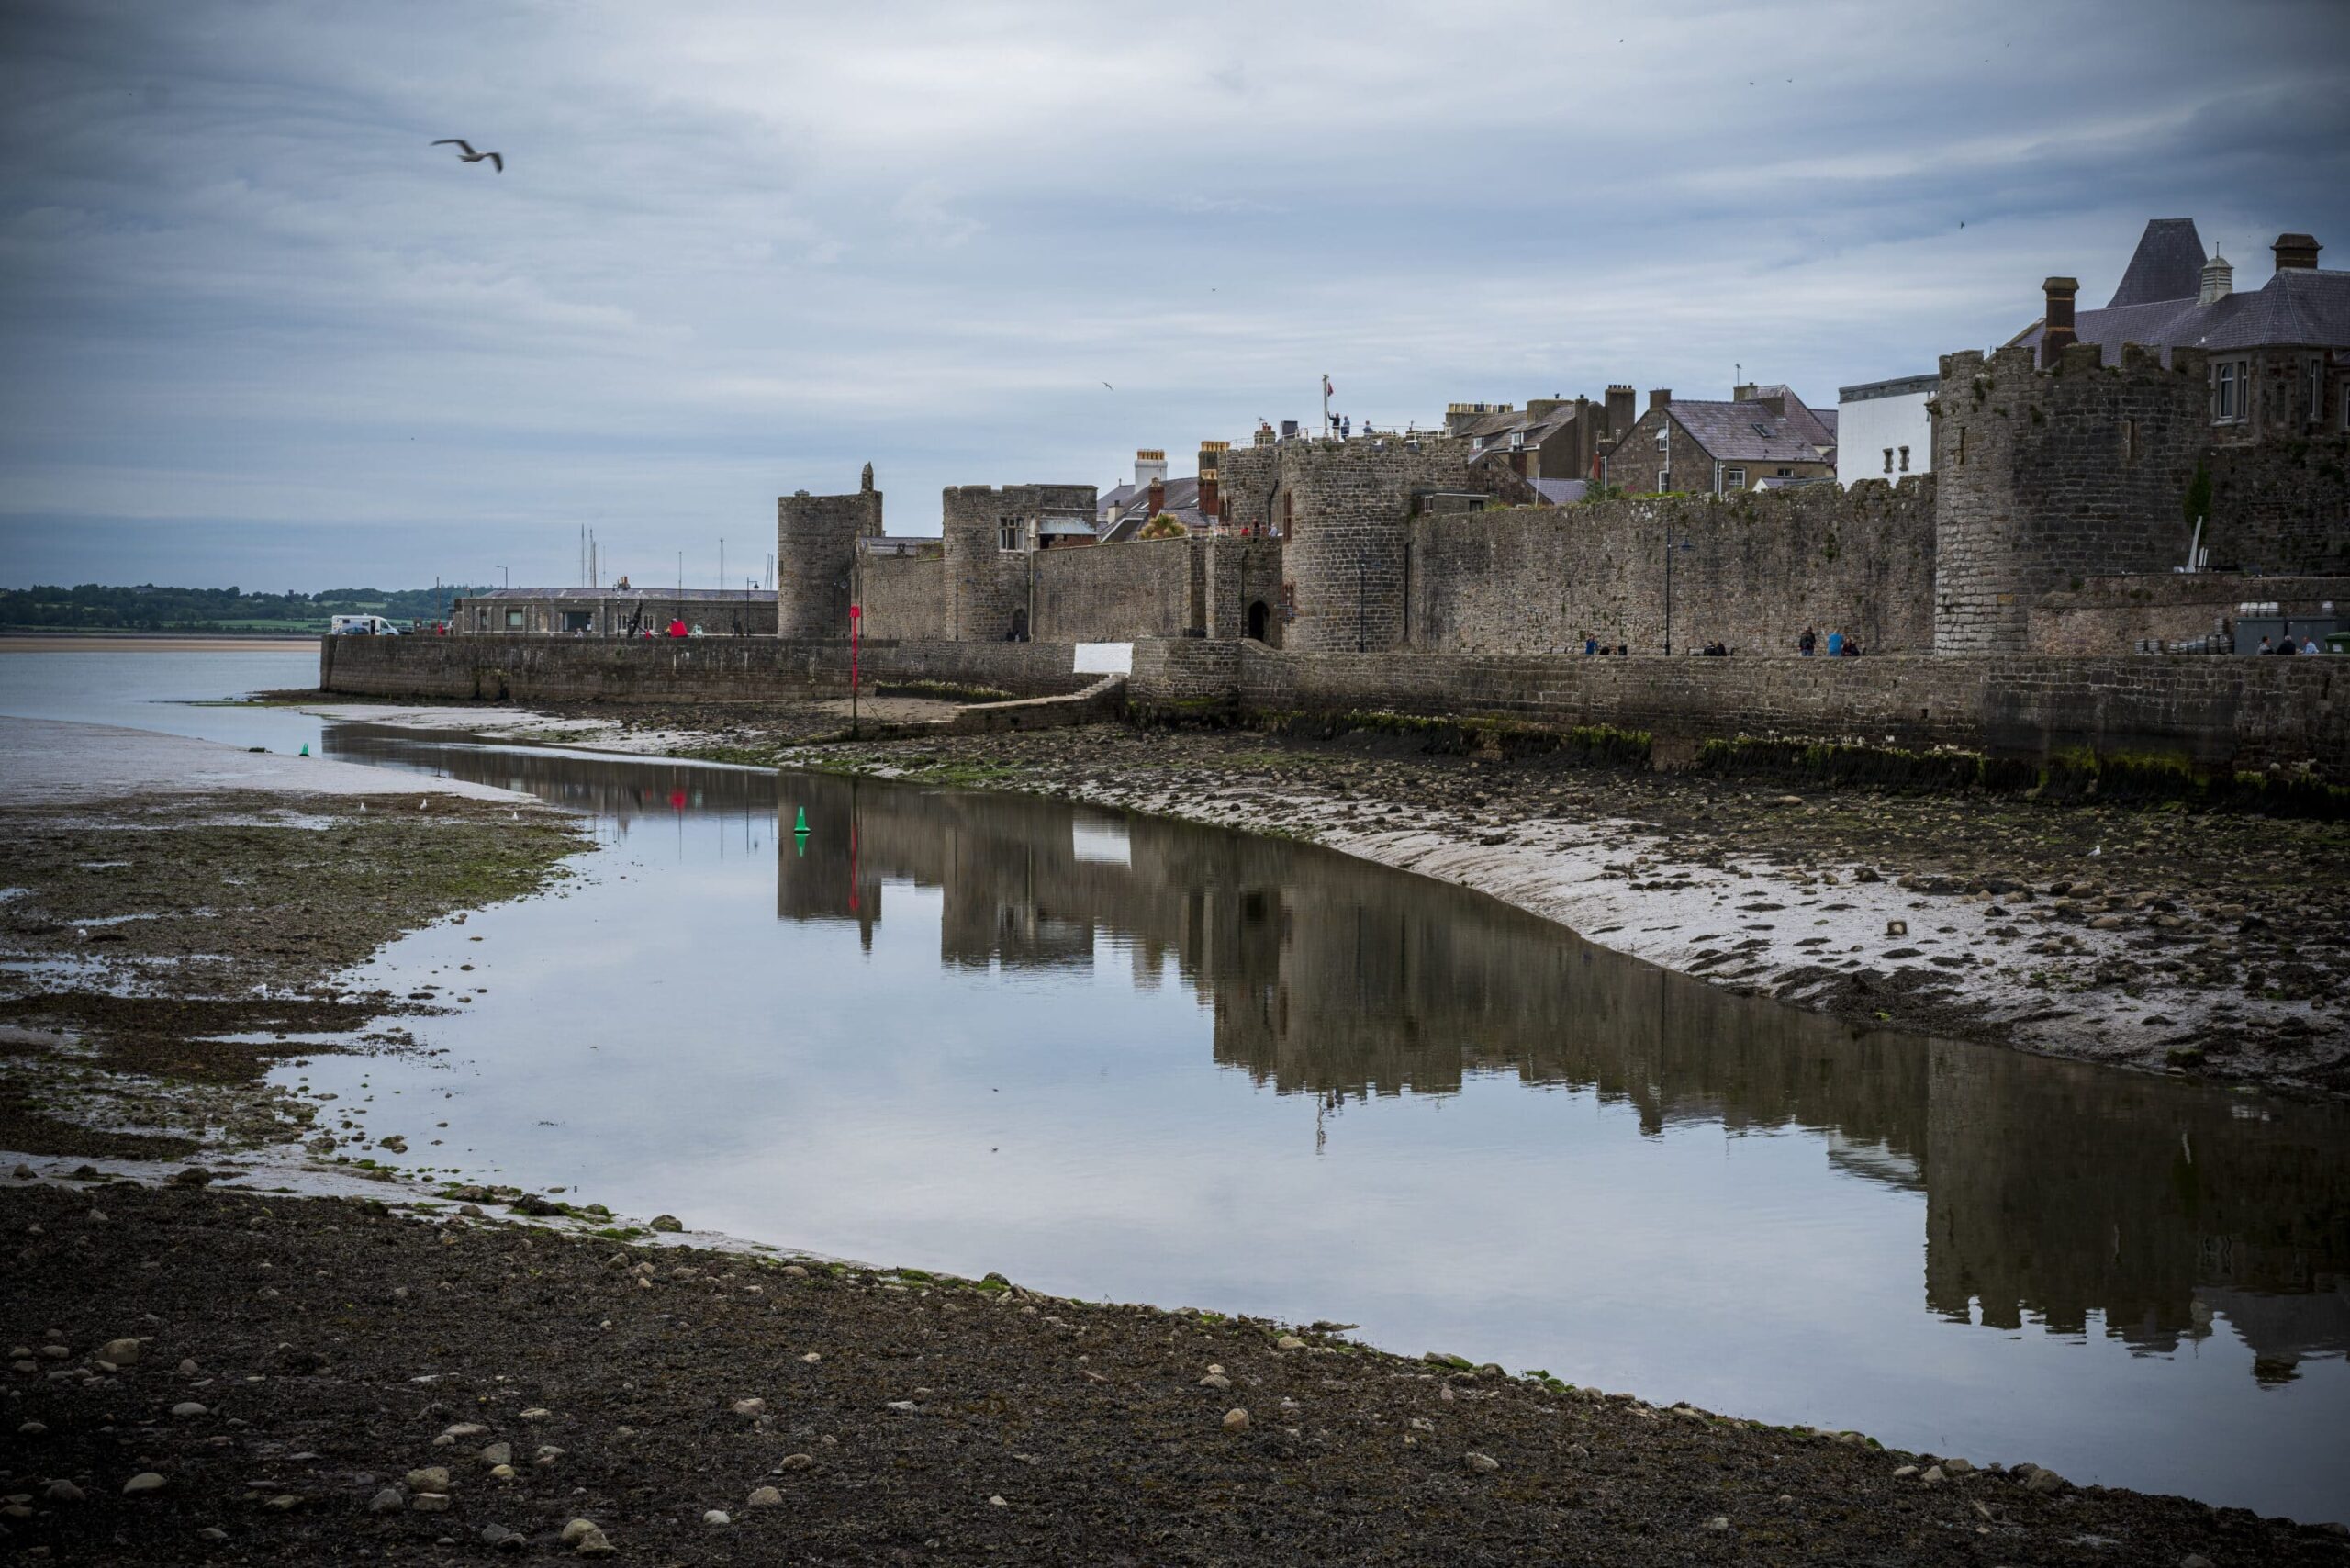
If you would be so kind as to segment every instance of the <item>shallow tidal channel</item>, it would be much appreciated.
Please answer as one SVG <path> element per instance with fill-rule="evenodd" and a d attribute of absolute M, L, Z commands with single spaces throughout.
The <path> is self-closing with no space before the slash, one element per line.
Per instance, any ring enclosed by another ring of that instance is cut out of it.
<path fill-rule="evenodd" d="M 1660 973 L 1482 896 L 1283 841 L 999 795 L 484 745 L 241 710 L 173 707 L 173 729 L 289 749 L 523 790 L 590 817 L 599 841 L 565 890 L 411 934 L 353 980 L 445 1002 L 447 1013 L 408 1020 L 422 1054 L 310 1057 L 277 1077 L 330 1094 L 319 1125 L 407 1139 L 402 1160 L 814 1251 L 975 1275 L 991 1270 L 1057 1294 L 1360 1324 L 1360 1338 L 1770 1421 L 1858 1428 L 1903 1448 L 2052 1466 L 2070 1477 L 2318 1519 L 2341 1518 L 2350 1488 L 2350 1111 L 1848 1026 Z M 81 715 L 127 724 L 136 701 L 304 683 L 299 671 L 206 675 L 201 657 L 109 654 L 108 683 Z M 72 717 L 73 691 L 41 692 L 22 655 L 0 660 L 0 711 Z"/>

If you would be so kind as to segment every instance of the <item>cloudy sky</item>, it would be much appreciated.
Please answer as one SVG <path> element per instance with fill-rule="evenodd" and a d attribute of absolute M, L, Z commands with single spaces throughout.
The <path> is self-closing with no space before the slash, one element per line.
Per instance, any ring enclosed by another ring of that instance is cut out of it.
<path fill-rule="evenodd" d="M 895 532 L 934 532 L 945 484 L 1118 480 L 1138 445 L 1167 447 L 1184 474 L 1202 437 L 1244 438 L 1259 418 L 1314 417 L 1322 371 L 1358 422 L 1435 419 L 1449 399 L 1597 393 L 1611 380 L 1725 397 L 1737 367 L 1832 405 L 1838 385 L 1931 369 L 1937 353 L 2000 339 L 2035 315 L 2041 276 L 2067 271 L 2101 304 L 2148 216 L 2190 216 L 2256 286 L 2280 229 L 2311 230 L 2350 265 L 2350 4 L 2304 3 L 1735 3 L 1266 6 L 625 4 L 589 0 L 373 5 L 0 0 L 0 582 L 150 580 L 268 588 L 575 578 L 578 527 L 595 527 L 611 571 L 711 584 L 762 569 L 779 491 L 843 491 L 873 461 Z M 447 135 L 505 153 L 503 175 L 426 144 Z"/>

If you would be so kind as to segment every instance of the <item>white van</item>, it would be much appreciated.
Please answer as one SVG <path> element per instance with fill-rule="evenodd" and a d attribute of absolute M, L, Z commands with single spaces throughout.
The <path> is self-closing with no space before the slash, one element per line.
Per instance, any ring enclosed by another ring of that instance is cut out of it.
<path fill-rule="evenodd" d="M 398 628 L 384 617 L 369 614 L 340 614 L 331 616 L 329 635 L 398 635 Z"/>

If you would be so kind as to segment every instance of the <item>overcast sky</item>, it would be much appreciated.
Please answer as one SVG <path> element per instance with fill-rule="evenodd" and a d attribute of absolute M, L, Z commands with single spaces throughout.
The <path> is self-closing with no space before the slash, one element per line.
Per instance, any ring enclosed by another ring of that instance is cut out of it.
<path fill-rule="evenodd" d="M 1314 418 L 1322 371 L 1357 422 L 1438 419 L 1447 400 L 1599 393 L 1612 380 L 1723 398 L 1738 366 L 1831 406 L 1839 385 L 1930 370 L 1939 353 L 2001 339 L 2036 316 L 2042 276 L 2071 272 L 2101 305 L 2147 217 L 2188 215 L 2257 287 L 2279 230 L 2311 230 L 2350 266 L 2350 4 L 1822 3 L 1173 6 L 921 4 L 231 4 L 0 3 L 0 582 L 149 580 L 265 588 L 575 578 L 578 526 L 597 529 L 611 572 L 708 584 L 763 568 L 778 492 L 846 490 L 873 461 L 894 532 L 934 532 L 946 484 L 1120 480 L 1136 446 L 1163 446 L 1184 475 L 1203 437 L 1243 440 L 1259 418 Z M 426 144 L 449 135 L 505 153 L 504 174 Z"/>

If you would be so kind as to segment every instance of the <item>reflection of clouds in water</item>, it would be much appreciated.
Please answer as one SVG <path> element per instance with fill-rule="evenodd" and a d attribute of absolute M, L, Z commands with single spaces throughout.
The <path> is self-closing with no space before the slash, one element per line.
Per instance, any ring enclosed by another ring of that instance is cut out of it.
<path fill-rule="evenodd" d="M 1306 846 L 1024 799 L 837 778 L 352 736 L 332 740 L 581 804 L 636 831 L 592 861 L 576 897 L 484 913 L 496 989 L 431 1040 L 463 1064 L 456 1123 L 517 1180 L 590 1185 L 601 1200 L 839 1253 L 1013 1274 L 1068 1293 L 1359 1319 L 1393 1349 L 1452 1348 L 1773 1419 L 1828 1419 L 1942 1451 L 2034 1459 L 2118 1481 L 2268 1501 L 2314 1450 L 2293 1424 L 2340 1417 L 2346 1113 L 1863 1030 L 1716 991 L 1607 954 L 1494 901 Z M 2169 1436 L 2190 1426 L 2226 1444 L 2232 1471 L 2165 1469 Z"/>

